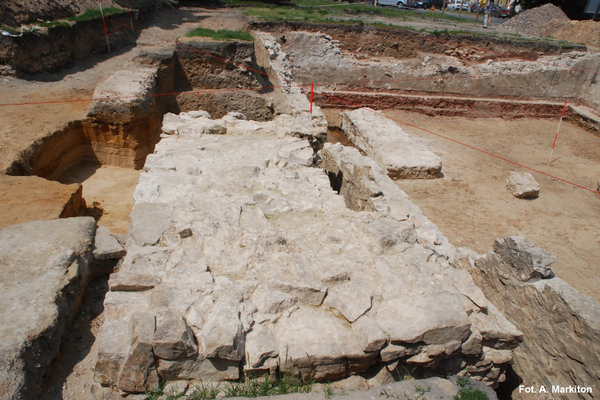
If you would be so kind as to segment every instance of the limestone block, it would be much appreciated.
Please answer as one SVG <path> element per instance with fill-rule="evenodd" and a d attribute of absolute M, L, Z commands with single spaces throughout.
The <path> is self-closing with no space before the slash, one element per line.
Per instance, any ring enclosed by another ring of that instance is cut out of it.
<path fill-rule="evenodd" d="M 391 362 L 403 357 L 406 355 L 406 347 L 401 345 L 387 344 L 389 345 L 381 350 L 380 354 L 381 360 L 385 363 Z"/>
<path fill-rule="evenodd" d="M 153 337 L 155 330 L 155 319 L 153 314 L 137 312 L 132 314 L 129 324 L 130 347 L 129 352 L 121 370 L 117 383 L 117 387 L 121 390 L 129 392 L 143 392 L 147 389 L 153 390 L 147 383 L 149 377 L 154 367 L 154 356 L 152 344 Z"/>
<path fill-rule="evenodd" d="M 203 346 L 205 354 L 210 358 L 218 358 L 233 361 L 239 361 L 243 356 L 244 337 L 242 325 L 239 318 L 240 300 L 234 296 L 221 295 L 214 303 L 210 312 L 207 316 L 200 332 L 198 332 L 198 339 Z"/>
<path fill-rule="evenodd" d="M 340 113 L 342 128 L 350 140 L 360 149 L 380 164 L 392 179 L 421 178 L 435 178 L 440 174 L 442 166 L 441 159 L 412 137 L 396 124 L 382 114 L 374 110 L 366 108 L 362 108 L 352 111 L 345 111 Z"/>
<path fill-rule="evenodd" d="M 352 390 L 364 390 L 368 389 L 369 385 L 367 380 L 361 376 L 357 375 L 353 375 L 347 378 L 330 384 L 329 386 L 333 389 L 339 389 L 343 391 Z"/>
<path fill-rule="evenodd" d="M 148 311 L 150 307 L 150 296 L 149 292 L 134 292 L 110 291 L 105 295 L 104 306 L 104 312 L 105 320 L 124 320 L 128 321 L 133 312 L 140 311 Z"/>
<path fill-rule="evenodd" d="M 156 68 L 135 66 L 135 68 L 127 68 L 119 70 L 98 85 L 94 91 L 93 100 L 88 109 L 88 117 L 102 121 L 110 121 L 124 123 L 128 122 L 132 119 L 148 115 L 149 111 L 153 109 L 152 104 L 155 100 L 152 96 L 147 96 L 155 90 L 157 73 Z"/>
<path fill-rule="evenodd" d="M 171 209 L 168 204 L 160 203 L 136 203 L 130 217 L 131 221 L 129 234 L 135 242 L 142 246 L 151 245 L 156 244 L 163 234 L 166 231 L 172 226 L 171 217 Z"/>
<path fill-rule="evenodd" d="M 169 135 L 177 134 L 179 128 L 186 124 L 187 119 L 183 118 L 182 114 L 178 115 L 171 113 L 167 113 L 163 116 L 162 127 L 162 132 Z"/>
<path fill-rule="evenodd" d="M 372 300 L 372 296 L 370 292 L 364 290 L 364 286 L 361 286 L 353 282 L 348 282 L 333 286 L 328 289 L 327 297 L 324 301 L 323 305 L 337 309 L 350 323 L 354 322 L 371 308 Z"/>
<path fill-rule="evenodd" d="M 183 112 L 179 114 L 180 118 L 187 120 L 198 118 L 201 118 L 212 119 L 212 117 L 210 113 L 206 111 L 202 110 L 191 110 L 193 111 Z M 232 115 L 239 116 L 243 117 L 243 114 L 239 113 L 231 112 L 226 115 L 228 116 Z M 239 118 L 242 119 L 246 119 L 244 118 Z"/>
<path fill-rule="evenodd" d="M 150 305 L 154 310 L 173 309 L 183 314 L 190 306 L 196 302 L 202 293 L 198 293 L 187 287 L 182 285 L 178 286 L 170 282 L 164 282 L 149 291 Z"/>
<path fill-rule="evenodd" d="M 483 351 L 484 359 L 492 361 L 496 365 L 504 364 L 508 363 L 513 359 L 511 350 L 499 350 L 491 348 L 484 346 Z"/>
<path fill-rule="evenodd" d="M 477 355 L 481 354 L 482 350 L 482 337 L 478 330 L 474 330 L 467 340 L 461 345 L 461 353 L 468 355 Z"/>
<path fill-rule="evenodd" d="M 385 217 L 383 218 L 379 218 L 369 223 L 368 230 L 376 236 L 382 251 L 390 249 L 399 244 L 409 245 L 414 244 L 417 240 L 416 230 L 413 222 L 406 221 L 400 222 L 394 219 Z M 408 246 L 400 249 L 401 251 Z"/>
<path fill-rule="evenodd" d="M 473 324 L 473 330 L 479 331 L 482 337 L 482 343 L 487 346 L 498 349 L 512 349 L 516 347 L 522 342 L 523 338 L 522 332 L 503 316 L 494 305 L 490 303 L 488 309 L 488 313 L 473 313 L 469 316 Z"/>
<path fill-rule="evenodd" d="M 34 398 L 51 362 L 57 355 L 69 322 L 79 306 L 85 288 L 91 278 L 92 251 L 96 224 L 92 217 L 79 217 L 42 221 L 34 221 L 8 226 L 0 230 L 0 338 L 0 390 L 2 398 Z"/>
<path fill-rule="evenodd" d="M 98 340 L 98 353 L 94 369 L 95 380 L 105 386 L 112 386 L 117 384 L 122 366 L 127 358 L 129 353 L 130 343 L 128 335 L 123 333 L 128 332 L 128 321 L 118 320 L 105 321 Z"/>
<path fill-rule="evenodd" d="M 108 229 L 102 226 L 99 226 L 96 231 L 93 254 L 96 260 L 119 259 L 123 257 L 126 253 L 126 251 L 116 238 L 112 235 Z"/>
<path fill-rule="evenodd" d="M 421 352 L 407 359 L 406 362 L 409 364 L 416 364 L 418 365 L 423 364 L 427 364 L 434 360 L 425 352 Z"/>
<path fill-rule="evenodd" d="M 385 334 L 372 318 L 367 315 L 364 315 L 352 324 L 352 329 L 354 333 L 358 337 L 361 342 L 361 349 L 365 352 L 377 352 L 387 343 L 388 339 Z"/>
<path fill-rule="evenodd" d="M 306 140 L 296 140 L 293 142 L 285 145 L 279 149 L 278 156 L 282 159 L 289 161 L 291 163 L 306 166 L 311 166 L 313 163 L 313 159 L 314 153 L 308 141 Z"/>
<path fill-rule="evenodd" d="M 392 372 L 385 366 L 381 366 L 378 372 L 367 380 L 369 387 L 373 387 L 378 388 L 384 385 L 390 384 L 396 380 Z"/>
<path fill-rule="evenodd" d="M 442 292 L 437 294 L 426 294 L 384 301 L 378 308 L 374 317 L 377 323 L 390 338 L 392 342 L 414 343 L 422 341 L 428 344 L 442 344 L 454 340 L 462 341 L 468 337 L 471 324 L 462 306 L 458 296 Z"/>
<path fill-rule="evenodd" d="M 179 359 L 162 360 L 158 350 L 157 373 L 166 381 L 189 379 L 206 381 L 236 379 L 241 368 L 248 372 L 290 368 L 307 379 L 326 381 L 363 373 L 380 361 L 380 349 L 390 365 L 410 357 L 413 363 L 432 369 L 451 353 L 454 363 L 441 370 L 454 371 L 481 359 L 481 337 L 477 357 L 463 357 L 459 350 L 477 319 L 470 314 L 495 313 L 464 271 L 454 271 L 447 261 L 452 246 L 374 161 L 340 145 L 329 145 L 334 166 L 343 176 L 352 207 L 333 191 L 327 173 L 308 165 L 309 147 L 306 140 L 284 136 L 288 134 L 303 136 L 305 118 L 287 116 L 272 123 L 240 120 L 232 115 L 222 119 L 228 128 L 228 135 L 165 135 L 148 161 L 135 194 L 136 207 L 148 204 L 149 212 L 162 214 L 169 223 L 157 230 L 152 222 L 127 238 L 128 253 L 110 285 L 123 273 L 147 274 L 161 278 L 154 287 L 143 292 L 109 292 L 106 309 L 111 315 L 128 317 L 127 308 L 150 310 L 156 314 L 172 309 L 183 315 L 193 335 L 187 334 L 187 349 L 198 346 L 197 354 L 178 354 Z M 486 332 L 486 347 L 506 338 L 506 331 Z M 132 297 L 121 297 L 131 307 L 115 306 L 116 294 L 145 295 L 145 301 Z M 200 123 L 204 116 L 183 115 L 184 127 Z M 433 233 L 433 243 L 422 242 L 418 231 L 424 227 Z M 405 354 L 386 354 L 402 345 Z M 146 212 L 140 212 L 135 218 L 146 218 Z M 188 228 L 194 235 L 181 235 Z M 285 129 L 275 132 L 281 122 Z"/>
<path fill-rule="evenodd" d="M 160 284 L 161 280 L 160 278 L 154 275 L 138 273 L 117 272 L 112 274 L 109 279 L 109 287 L 111 291 L 143 291 L 151 289 Z"/>
<path fill-rule="evenodd" d="M 300 368 L 304 365 L 316 367 L 312 372 L 314 379 L 325 380 L 343 377 L 347 372 L 345 368 L 347 358 L 356 356 L 358 363 L 363 362 L 368 366 L 376 361 L 373 357 L 371 361 L 366 354 L 362 360 L 362 344 L 352 331 L 346 329 L 347 322 L 320 308 L 304 306 L 290 315 L 279 320 L 273 330 L 273 336 L 277 338 L 280 344 L 279 355 L 284 354 Z M 301 335 L 298 331 L 298 327 L 303 327 Z"/>
<path fill-rule="evenodd" d="M 237 380 L 239 377 L 239 362 L 225 360 L 204 358 L 202 355 L 195 358 L 180 360 L 159 360 L 157 369 L 158 373 L 163 380 L 201 380 L 205 382 L 232 380 Z"/>
<path fill-rule="evenodd" d="M 214 120 L 206 118 L 200 117 L 189 121 L 184 125 L 177 128 L 177 132 L 182 136 L 191 135 L 191 136 L 204 134 L 211 135 L 223 135 L 227 133 L 225 121 L 221 120 Z"/>
<path fill-rule="evenodd" d="M 425 348 L 425 352 L 429 355 L 427 356 L 434 357 L 439 356 L 445 352 L 445 347 L 442 345 L 438 344 L 435 344 L 431 345 L 427 345 Z"/>
<path fill-rule="evenodd" d="M 518 254 L 511 254 L 503 244 L 499 253 L 495 251 L 474 260 L 475 268 L 472 269 L 472 274 L 490 300 L 506 313 L 525 339 L 520 345 L 512 350 L 513 358 L 512 367 L 519 376 L 527 376 L 548 387 L 559 383 L 564 386 L 579 385 L 583 382 L 590 385 L 597 380 L 598 358 L 600 335 L 600 305 L 592 298 L 582 295 L 558 278 L 544 279 L 523 283 L 519 274 L 514 273 Z M 508 343 L 497 342 L 496 345 L 484 343 L 486 347 L 501 350 L 513 349 Z M 486 383 L 488 378 L 493 380 L 497 372 L 493 367 L 481 374 Z M 501 370 L 496 381 L 500 382 L 504 376 Z M 540 368 L 541 365 L 551 365 L 551 368 Z M 489 322 L 481 323 L 488 327 Z M 493 331 L 486 334 L 492 337 Z M 516 391 L 512 397 L 519 396 Z M 562 353 L 565 357 L 556 357 Z"/>
<path fill-rule="evenodd" d="M 272 331 L 262 324 L 255 324 L 251 331 L 246 335 L 245 344 L 246 361 L 251 368 L 255 368 L 259 367 L 269 358 L 275 358 L 279 356 L 278 348 L 279 348 L 277 341 L 270 332 Z"/>
<path fill-rule="evenodd" d="M 181 314 L 175 310 L 167 310 L 157 317 L 157 326 L 152 339 L 152 347 L 155 355 L 160 358 L 166 360 L 175 360 L 192 357 L 198 353 L 198 347 L 195 342 L 194 335 Z"/>
<path fill-rule="evenodd" d="M 506 263 L 513 266 L 514 272 L 518 279 L 524 282 L 534 279 L 548 279 L 554 277 L 554 272 L 550 266 L 557 261 L 557 258 L 548 253 L 544 250 L 536 246 L 525 238 L 513 236 L 502 239 L 497 239 L 494 244 L 494 251 L 499 254 Z"/>
<path fill-rule="evenodd" d="M 461 342 L 457 341 L 451 341 L 449 342 L 444 344 L 444 353 L 447 355 L 451 355 L 453 354 L 461 348 Z"/>
<path fill-rule="evenodd" d="M 281 312 L 293 306 L 298 300 L 297 298 L 293 297 L 286 293 L 269 287 L 261 283 L 254 291 L 250 299 L 260 313 L 273 314 Z"/>
<path fill-rule="evenodd" d="M 527 172 L 520 172 L 510 171 L 509 175 L 507 179 L 507 188 L 515 197 L 520 198 L 527 199 L 538 198 L 540 189 L 538 182 L 534 178 L 532 174 Z"/>
<path fill-rule="evenodd" d="M 300 277 L 291 280 L 284 276 L 273 273 L 274 277 L 268 281 L 270 285 L 287 294 L 298 299 L 301 304 L 308 304 L 317 306 L 321 305 L 327 293 L 327 287 L 326 287 L 318 281 L 309 277 Z"/>

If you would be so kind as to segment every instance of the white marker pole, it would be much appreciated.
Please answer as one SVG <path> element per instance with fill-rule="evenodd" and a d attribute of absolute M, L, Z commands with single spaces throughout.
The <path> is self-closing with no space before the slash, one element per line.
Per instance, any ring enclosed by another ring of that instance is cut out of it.
<path fill-rule="evenodd" d="M 551 160 L 556 143 L 559 132 L 560 127 L 566 110 L 567 102 L 569 100 L 565 100 L 564 106 L 562 112 L 557 129 L 552 147 L 551 152 L 549 156 L 547 165 L 550 165 Z"/>
<path fill-rule="evenodd" d="M 109 53 L 111 52 L 110 47 L 109 39 L 104 16 L 102 7 L 101 0 L 98 0 L 99 5 L 102 18 L 105 36 L 106 37 L 107 47 Z"/>

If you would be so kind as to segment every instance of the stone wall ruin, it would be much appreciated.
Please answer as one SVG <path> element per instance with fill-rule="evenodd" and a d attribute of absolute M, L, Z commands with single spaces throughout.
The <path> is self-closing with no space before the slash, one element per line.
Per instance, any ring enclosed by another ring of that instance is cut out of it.
<path fill-rule="evenodd" d="M 408 367 L 425 376 L 432 374 L 450 375 L 466 368 L 492 386 L 503 379 L 511 350 L 521 341 L 521 333 L 488 302 L 466 272 L 451 267 L 444 255 L 450 244 L 437 242 L 438 236 L 425 229 L 424 218 L 406 197 L 388 200 L 385 190 L 378 198 L 380 211 L 358 212 L 347 209 L 344 199 L 333 191 L 325 171 L 314 167 L 314 152 L 307 140 L 285 135 L 283 121 L 302 131 L 301 122 L 284 118 L 265 123 L 246 120 L 233 114 L 216 121 L 199 112 L 168 117 L 164 135 L 153 155 L 149 156 L 135 193 L 136 202 L 126 245 L 128 253 L 109 281 L 110 290 L 105 299 L 105 323 L 100 341 L 96 378 L 101 384 L 127 391 L 142 391 L 159 380 L 238 380 L 241 372 L 258 374 L 279 369 L 289 369 L 309 380 L 330 381 L 373 372 L 394 375 Z M 394 186 L 384 172 L 354 149 L 325 145 L 321 157 L 341 169 L 342 161 L 358 159 L 353 172 L 367 179 L 371 169 L 386 187 Z M 366 163 L 371 165 L 363 174 L 357 170 Z"/>

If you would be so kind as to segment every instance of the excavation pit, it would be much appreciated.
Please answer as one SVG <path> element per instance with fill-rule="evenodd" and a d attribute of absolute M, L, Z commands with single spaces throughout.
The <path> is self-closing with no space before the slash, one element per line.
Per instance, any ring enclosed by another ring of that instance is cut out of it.
<path fill-rule="evenodd" d="M 9 166 L 8 173 L 12 175 L 33 175 L 67 184 L 78 183 L 83 185 L 83 197 L 96 216 L 101 215 L 101 223 L 116 233 L 125 235 L 129 222 L 129 214 L 133 205 L 133 192 L 146 158 L 160 139 L 160 127 L 164 113 L 205 109 L 218 119 L 229 112 L 241 113 L 254 120 L 267 121 L 274 117 L 273 102 L 270 97 L 273 85 L 262 75 L 254 59 L 253 42 L 211 42 L 204 40 L 185 39 L 179 42 L 175 50 L 167 48 L 141 52 L 129 69 L 116 72 L 97 87 L 86 119 L 69 123 L 62 129 L 36 142 Z M 233 65 L 211 55 L 224 54 L 231 57 Z M 60 214 L 66 216 L 83 215 L 79 213 Z"/>

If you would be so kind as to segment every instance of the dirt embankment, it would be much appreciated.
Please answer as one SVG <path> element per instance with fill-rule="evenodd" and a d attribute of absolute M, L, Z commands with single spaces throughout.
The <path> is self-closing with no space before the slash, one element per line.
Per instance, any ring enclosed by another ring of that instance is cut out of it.
<path fill-rule="evenodd" d="M 5 24 L 13 27 L 43 21 L 51 21 L 80 14 L 92 9 L 98 9 L 99 5 L 97 0 L 48 0 L 44 1 L 36 0 L 0 0 L 0 24 Z M 147 10 L 156 8 L 161 3 L 156 0 L 102 0 L 102 8 L 116 7 Z"/>
<path fill-rule="evenodd" d="M 583 43 L 589 46 L 600 47 L 600 22 L 591 20 L 585 21 L 570 20 L 562 10 L 552 4 L 545 4 L 545 5 L 528 10 L 508 20 L 500 26 L 501 30 L 522 34 L 542 37 L 547 36 L 576 43 Z"/>
<path fill-rule="evenodd" d="M 107 40 L 104 31 L 102 19 L 92 19 L 71 24 L 67 26 L 56 26 L 48 28 L 42 28 L 36 31 L 27 31 L 20 37 L 0 36 L 0 64 L 9 65 L 13 73 L 20 76 L 24 75 L 55 71 L 83 60 L 94 54 L 102 54 L 108 52 Z M 138 30 L 132 30 L 130 16 L 127 12 L 106 18 L 108 37 L 111 53 L 124 46 L 134 43 L 139 34 Z M 137 24 L 146 18 L 147 14 L 140 13 Z"/>
<path fill-rule="evenodd" d="M 421 54 L 438 54 L 451 55 L 465 61 L 480 62 L 485 62 L 490 59 L 495 60 L 522 59 L 527 60 L 535 60 L 544 55 L 557 54 L 575 50 L 585 51 L 587 47 L 580 45 L 559 45 L 551 42 L 515 40 L 484 35 L 471 35 L 446 31 L 436 32 L 416 32 L 408 30 L 376 27 L 361 25 L 340 25 L 336 26 L 319 24 L 301 23 L 284 23 L 254 23 L 251 27 L 276 33 L 281 33 L 285 41 L 285 31 L 327 32 L 333 39 L 340 41 L 343 50 L 357 55 L 357 57 L 389 57 L 403 59 L 416 57 Z"/>

